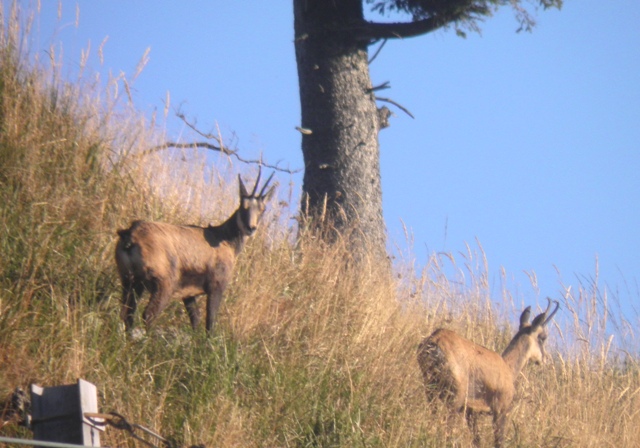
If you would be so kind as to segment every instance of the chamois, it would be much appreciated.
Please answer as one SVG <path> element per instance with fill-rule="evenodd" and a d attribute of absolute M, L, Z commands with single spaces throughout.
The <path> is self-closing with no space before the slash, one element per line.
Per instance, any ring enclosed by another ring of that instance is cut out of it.
<path fill-rule="evenodd" d="M 150 300 L 142 316 L 148 329 L 174 296 L 182 300 L 186 308 L 192 327 L 196 330 L 200 321 L 200 313 L 196 303 L 196 296 L 206 294 L 206 330 L 211 335 L 216 314 L 222 301 L 223 293 L 231 279 L 235 261 L 242 248 L 246 238 L 254 234 L 265 208 L 265 203 L 272 196 L 274 185 L 265 193 L 274 173 L 266 181 L 259 194 L 255 194 L 260 181 L 260 169 L 253 190 L 249 195 L 239 174 L 240 206 L 222 225 L 204 227 L 175 225 L 159 222 L 134 221 L 128 229 L 118 230 L 119 239 L 115 251 L 115 258 L 123 289 L 121 316 L 129 333 L 132 329 L 138 300 L 145 290 L 150 291 Z"/>
<path fill-rule="evenodd" d="M 447 329 L 438 329 L 419 344 L 417 358 L 423 376 L 428 403 L 437 398 L 447 402 L 456 412 L 465 412 L 468 424 L 473 435 L 474 446 L 479 446 L 480 440 L 477 424 L 477 414 L 482 413 L 492 414 L 493 420 L 495 446 L 500 448 L 503 444 L 507 415 L 513 401 L 515 390 L 515 382 L 520 372 L 530 360 L 537 364 L 543 363 L 546 356 L 544 346 L 547 336 L 546 326 L 559 309 L 559 303 L 555 301 L 556 306 L 552 313 L 547 317 L 553 302 L 548 298 L 549 303 L 546 311 L 536 316 L 530 324 L 531 307 L 527 307 L 521 315 L 519 329 L 501 356 L 497 353 L 474 343 Z"/>

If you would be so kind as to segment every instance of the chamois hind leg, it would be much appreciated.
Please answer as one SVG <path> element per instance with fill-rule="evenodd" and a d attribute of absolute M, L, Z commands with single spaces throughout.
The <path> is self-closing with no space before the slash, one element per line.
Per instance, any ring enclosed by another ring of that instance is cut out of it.
<path fill-rule="evenodd" d="M 147 329 L 149 329 L 155 320 L 167 306 L 171 298 L 172 291 L 168 284 L 159 280 L 155 280 L 148 286 L 151 296 L 148 304 L 143 314 L 143 318 L 145 322 Z"/>
<path fill-rule="evenodd" d="M 130 331 L 133 327 L 134 323 L 134 316 L 137 306 L 137 302 L 144 291 L 144 286 L 141 282 L 128 279 L 122 279 L 122 299 L 121 318 L 125 324 L 126 331 Z"/>
<path fill-rule="evenodd" d="M 187 311 L 191 324 L 193 329 L 196 330 L 200 323 L 201 318 L 200 313 L 196 300 L 196 296 L 191 296 L 183 299 L 183 302 Z"/>
<path fill-rule="evenodd" d="M 206 330 L 209 335 L 212 335 L 215 318 L 218 312 L 223 296 L 224 288 L 219 284 L 211 288 L 207 295 L 207 303 L 206 326 Z"/>

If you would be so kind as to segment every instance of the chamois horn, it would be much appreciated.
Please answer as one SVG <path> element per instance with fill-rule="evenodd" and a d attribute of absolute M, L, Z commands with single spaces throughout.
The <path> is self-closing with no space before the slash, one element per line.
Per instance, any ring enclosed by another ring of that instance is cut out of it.
<path fill-rule="evenodd" d="M 255 196 L 255 192 L 256 192 L 260 181 L 261 175 L 261 166 L 259 166 L 259 169 L 256 181 L 253 189 L 251 195 L 253 197 Z"/>
<path fill-rule="evenodd" d="M 549 302 L 547 309 L 544 314 L 546 315 L 550 309 L 551 308 L 551 304 L 555 302 L 556 306 L 552 313 L 546 318 L 542 325 L 544 326 L 547 325 L 559 309 L 559 303 L 557 300 L 553 300 L 553 302 L 550 298 L 546 298 Z"/>
<path fill-rule="evenodd" d="M 259 197 L 263 198 L 266 189 L 269 184 L 275 173 L 275 170 L 269 177 L 263 186 L 260 192 Z"/>

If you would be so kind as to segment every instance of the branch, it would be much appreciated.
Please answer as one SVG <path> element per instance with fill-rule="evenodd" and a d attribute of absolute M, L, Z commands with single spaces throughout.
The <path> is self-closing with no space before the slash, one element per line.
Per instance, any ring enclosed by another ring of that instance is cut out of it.
<path fill-rule="evenodd" d="M 250 159 L 245 159 L 242 157 L 235 151 L 206 142 L 190 142 L 186 143 L 176 142 L 165 142 L 165 143 L 152 147 L 140 153 L 141 157 L 169 148 L 202 148 L 221 152 L 224 154 L 235 157 L 239 161 L 246 164 L 253 164 L 283 172 L 290 174 L 300 172 L 300 169 L 294 170 L 279 167 L 277 163 L 274 165 L 266 163 L 262 160 Z"/>
<path fill-rule="evenodd" d="M 217 141 L 221 144 L 221 139 L 217 136 L 211 133 L 204 133 L 198 129 L 194 123 L 189 122 L 184 114 L 178 111 L 177 110 L 176 115 L 176 116 L 182 120 L 189 128 L 201 136 L 207 139 L 212 139 Z"/>
<path fill-rule="evenodd" d="M 371 64 L 376 58 L 379 54 L 387 42 L 388 39 L 385 38 L 376 51 L 373 56 L 369 59 L 368 64 L 371 65 Z"/>
<path fill-rule="evenodd" d="M 376 98 L 375 99 L 380 101 L 387 102 L 394 105 L 400 109 L 412 118 L 415 119 L 414 115 L 407 109 L 398 103 L 388 98 L 380 97 L 376 96 Z"/>
<path fill-rule="evenodd" d="M 239 161 L 246 164 L 253 164 L 261 166 L 290 174 L 298 173 L 300 170 L 293 170 L 286 168 L 282 168 L 278 166 L 279 162 L 273 165 L 263 162 L 263 160 L 245 159 L 239 155 L 237 151 L 225 148 L 220 137 L 210 133 L 204 133 L 198 129 L 195 124 L 189 122 L 183 113 L 177 112 L 176 115 L 191 129 L 199 135 L 206 139 L 218 142 L 218 145 L 204 141 L 196 142 L 175 142 L 169 141 L 150 148 L 140 153 L 141 157 L 169 148 L 201 148 L 220 152 L 226 155 L 233 156 Z"/>
<path fill-rule="evenodd" d="M 190 143 L 173 142 L 169 141 L 145 150 L 140 153 L 141 156 L 145 156 L 164 149 L 173 148 L 202 148 L 221 152 L 227 155 L 233 155 L 237 156 L 236 152 L 223 147 L 218 146 L 207 142 L 188 142 Z"/>
<path fill-rule="evenodd" d="M 385 81 L 383 84 L 366 89 L 366 93 L 370 93 L 381 90 L 389 89 L 391 88 L 390 83 L 389 81 Z"/>
<path fill-rule="evenodd" d="M 367 41 L 372 41 L 382 39 L 407 38 L 427 34 L 440 28 L 447 24 L 449 21 L 444 20 L 433 17 L 411 22 L 382 23 L 370 22 L 365 22 L 355 27 L 355 31 L 359 39 Z"/>

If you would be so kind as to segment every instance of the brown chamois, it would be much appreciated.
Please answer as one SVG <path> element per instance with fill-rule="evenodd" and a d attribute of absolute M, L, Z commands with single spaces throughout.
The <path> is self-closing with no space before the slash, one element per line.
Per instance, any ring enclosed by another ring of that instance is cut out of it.
<path fill-rule="evenodd" d="M 132 330 L 138 300 L 145 290 L 150 291 L 150 301 L 142 315 L 148 329 L 174 296 L 181 299 L 185 305 L 193 329 L 198 327 L 200 320 L 200 314 L 196 301 L 197 296 L 206 294 L 206 331 L 211 334 L 224 291 L 231 279 L 235 261 L 242 248 L 246 238 L 254 234 L 265 208 L 265 203 L 272 196 L 275 185 L 265 192 L 274 173 L 268 178 L 260 192 L 256 195 L 261 174 L 260 170 L 253 190 L 249 195 L 239 175 L 240 206 L 222 225 L 204 227 L 175 225 L 159 222 L 134 221 L 128 229 L 118 231 L 119 239 L 114 253 L 123 290 L 121 316 L 128 331 Z"/>
<path fill-rule="evenodd" d="M 497 353 L 474 343 L 447 329 L 438 329 L 420 343 L 417 355 L 418 363 L 423 375 L 428 403 L 439 397 L 449 404 L 454 411 L 465 412 L 468 424 L 472 432 L 474 446 L 479 446 L 480 440 L 477 424 L 477 414 L 482 413 L 492 414 L 493 418 L 495 447 L 502 447 L 507 416 L 514 398 L 516 378 L 529 360 L 540 365 L 546 356 L 544 346 L 547 336 L 546 326 L 558 310 L 560 304 L 554 300 L 556 306 L 552 313 L 547 317 L 553 302 L 548 298 L 549 304 L 546 311 L 536 316 L 530 324 L 531 307 L 527 307 L 521 315 L 519 329 L 501 356 Z"/>

